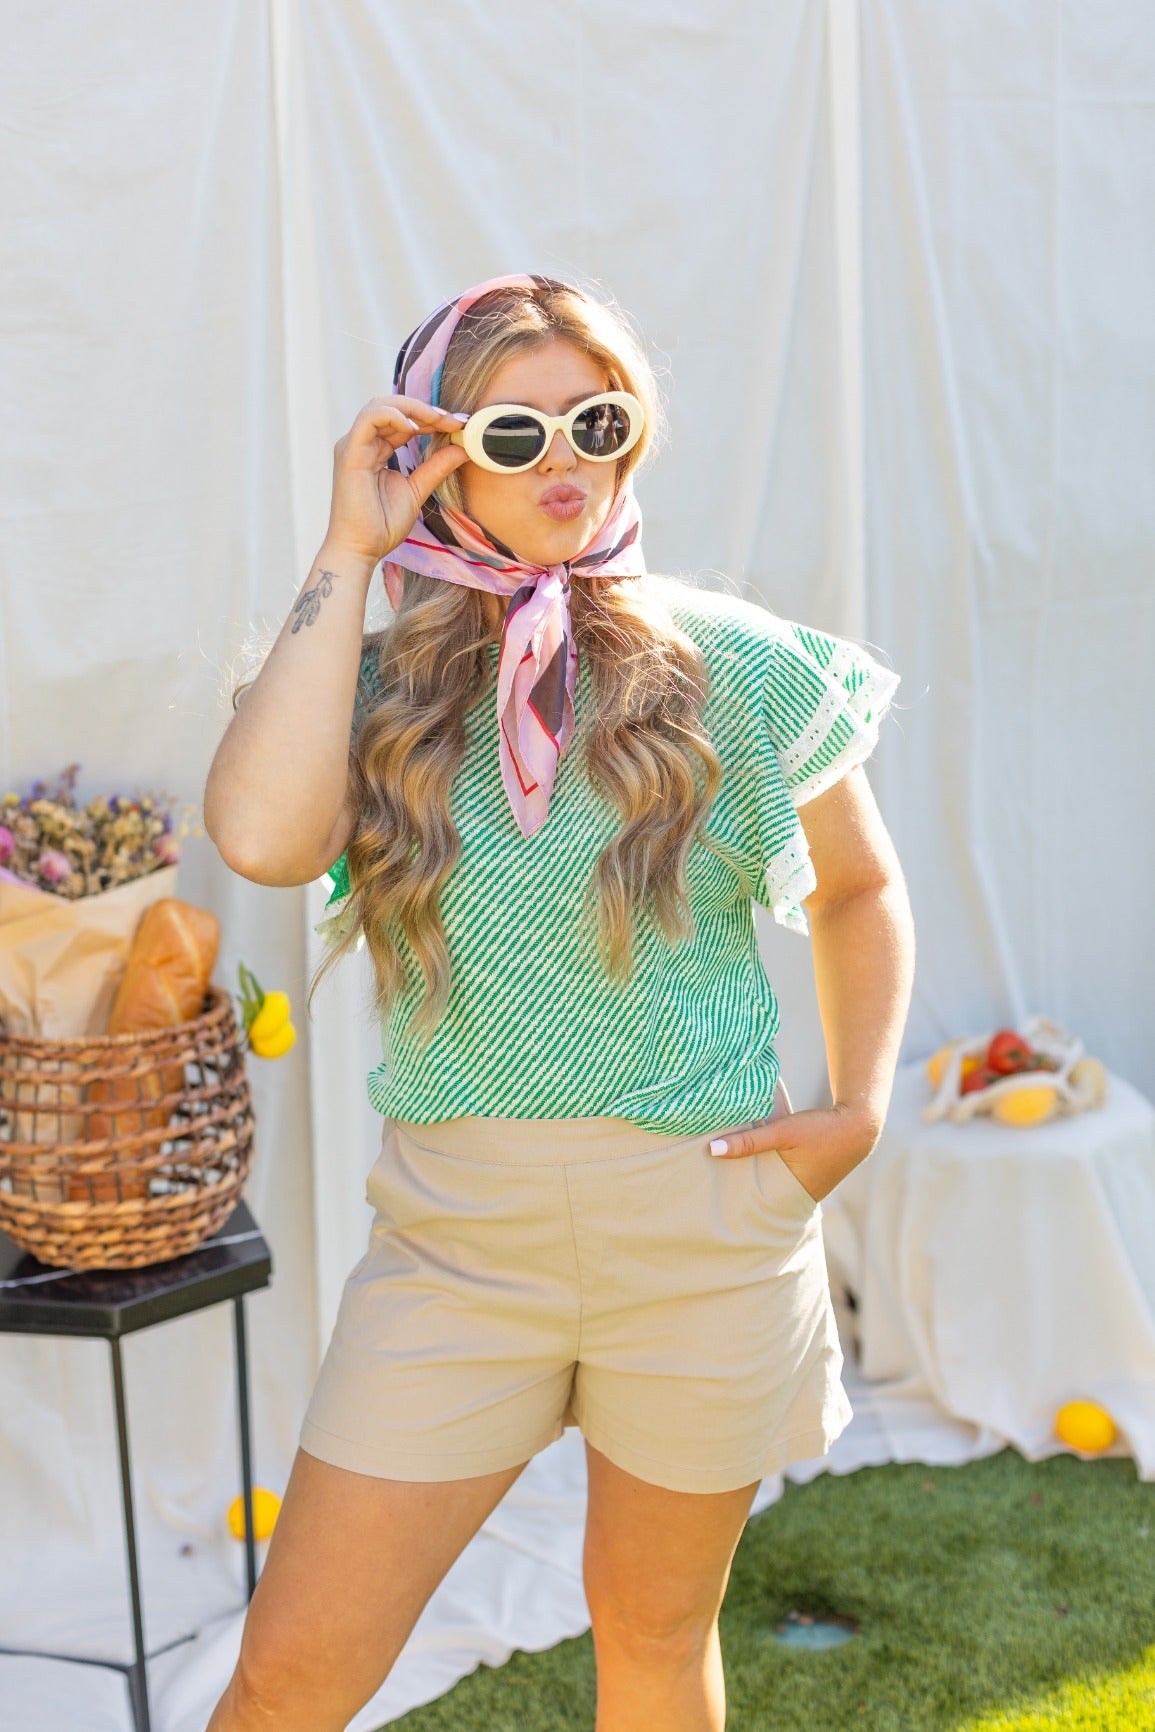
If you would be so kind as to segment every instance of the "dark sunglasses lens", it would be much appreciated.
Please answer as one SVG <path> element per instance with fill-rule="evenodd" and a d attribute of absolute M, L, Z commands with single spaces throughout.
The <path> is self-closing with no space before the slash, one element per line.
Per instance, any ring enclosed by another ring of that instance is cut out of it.
<path fill-rule="evenodd" d="M 592 405 L 577 417 L 573 428 L 575 444 L 583 454 L 596 458 L 614 456 L 628 438 L 631 426 L 629 413 L 624 406 L 606 402 Z"/>
<path fill-rule="evenodd" d="M 482 436 L 482 446 L 488 458 L 505 467 L 516 468 L 536 460 L 541 454 L 544 447 L 544 429 L 530 417 L 512 414 L 499 417 L 488 426 Z"/>

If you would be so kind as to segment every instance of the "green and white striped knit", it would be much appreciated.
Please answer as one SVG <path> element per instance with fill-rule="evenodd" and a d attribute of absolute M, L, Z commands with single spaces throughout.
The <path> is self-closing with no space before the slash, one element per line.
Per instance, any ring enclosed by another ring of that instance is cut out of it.
<path fill-rule="evenodd" d="M 369 1100 L 381 1114 L 421 1124 L 470 1115 L 543 1119 L 610 1115 L 676 1139 L 768 1116 L 778 1075 L 779 1006 L 758 953 L 751 898 L 763 904 L 779 923 L 806 936 L 810 932 L 802 902 L 815 887 L 815 875 L 796 809 L 870 755 L 899 678 L 854 642 L 778 617 L 754 602 L 653 575 L 678 625 L 699 644 L 709 669 L 712 690 L 702 716 L 725 770 L 706 828 L 725 858 L 694 842 L 686 870 L 695 934 L 673 947 L 644 917 L 634 923 L 634 975 L 624 987 L 605 973 L 596 951 L 593 915 L 582 911 L 584 888 L 597 856 L 620 822 L 616 808 L 590 785 L 582 764 L 592 711 L 591 672 L 582 656 L 576 698 L 577 732 L 558 769 L 546 824 L 527 839 L 516 825 L 500 774 L 493 687 L 465 714 L 467 749 L 451 790 L 451 812 L 462 839 L 462 855 L 440 894 L 453 975 L 449 1005 L 426 1053 L 403 1030 L 422 989 L 413 953 L 400 941 L 412 982 L 381 1026 L 383 1060 L 367 1076 Z M 333 889 L 317 931 L 328 938 L 348 929 L 354 914 L 344 854 L 326 875 Z M 354 729 L 372 698 L 376 669 L 365 659 Z"/>

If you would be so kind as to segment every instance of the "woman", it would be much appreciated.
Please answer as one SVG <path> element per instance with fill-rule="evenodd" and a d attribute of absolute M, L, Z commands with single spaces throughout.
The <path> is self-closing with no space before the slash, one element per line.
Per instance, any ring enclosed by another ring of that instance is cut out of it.
<path fill-rule="evenodd" d="M 329 531 L 293 614 L 221 743 L 206 787 L 205 824 L 228 864 L 260 884 L 303 884 L 332 871 L 326 968 L 367 943 L 385 1055 L 368 1079 L 384 1136 L 366 1191 L 376 1210 L 368 1249 L 348 1278 L 231 1680 L 208 1731 L 337 1732 L 377 1692 L 430 1593 L 532 1456 L 574 1422 L 583 1430 L 590 1474 L 584 1573 L 597 1661 L 597 1732 L 717 1732 L 726 1712 L 717 1619 L 736 1545 L 760 1479 L 792 1461 L 824 1454 L 851 1417 L 827 1279 L 819 1202 L 876 1144 L 890 1096 L 913 970 L 913 931 L 901 870 L 861 769 L 898 679 L 850 642 L 782 619 L 755 604 L 646 573 L 632 476 L 658 431 L 658 394 L 642 348 L 619 312 L 552 278 L 513 276 L 484 282 L 436 309 L 401 348 L 390 396 L 371 399 L 336 446 Z M 751 897 L 812 940 L 833 1103 L 791 1115 L 772 1042 L 780 1018 L 757 951 Z M 382 633 L 363 636 L 365 600 L 380 562 L 397 619 Z"/>

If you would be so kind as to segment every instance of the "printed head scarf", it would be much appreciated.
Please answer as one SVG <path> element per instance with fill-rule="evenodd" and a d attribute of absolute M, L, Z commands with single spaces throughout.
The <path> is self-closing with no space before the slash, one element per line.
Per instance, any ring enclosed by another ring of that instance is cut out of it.
<path fill-rule="evenodd" d="M 577 653 L 573 640 L 569 603 L 571 572 L 592 571 L 613 576 L 645 576 L 640 512 L 628 476 L 597 535 L 571 560 L 547 567 L 526 563 L 467 516 L 429 498 L 406 539 L 384 561 L 384 582 L 395 611 L 402 597 L 402 569 L 510 596 L 501 638 L 496 701 L 502 779 L 517 822 L 526 838 L 544 824 L 558 763 L 573 738 Z M 438 306 L 408 338 L 399 351 L 392 390 L 439 407 L 442 369 L 451 336 L 463 314 L 486 293 L 507 286 L 539 291 L 564 286 L 544 276 L 515 274 L 486 280 Z M 409 475 L 423 459 L 429 436 L 417 435 L 397 449 L 388 466 Z"/>

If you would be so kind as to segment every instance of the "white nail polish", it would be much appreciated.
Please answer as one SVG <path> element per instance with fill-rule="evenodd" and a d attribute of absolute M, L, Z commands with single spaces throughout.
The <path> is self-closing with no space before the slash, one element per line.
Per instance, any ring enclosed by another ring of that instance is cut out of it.
<path fill-rule="evenodd" d="M 728 1145 L 726 1139 L 715 1139 L 710 1142 L 709 1147 L 710 1154 L 714 1156 L 725 1155 L 728 1149 Z"/>

